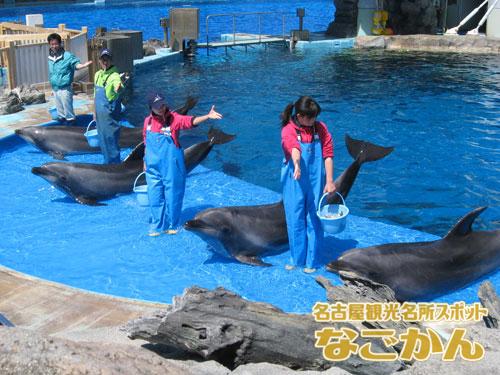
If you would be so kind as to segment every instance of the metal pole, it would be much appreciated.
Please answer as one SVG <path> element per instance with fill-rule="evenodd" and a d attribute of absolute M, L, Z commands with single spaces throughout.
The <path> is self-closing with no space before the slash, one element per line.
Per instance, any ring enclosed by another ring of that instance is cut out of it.
<path fill-rule="evenodd" d="M 233 45 L 237 44 L 236 43 L 236 18 L 234 14 L 233 16 Z"/>
<path fill-rule="evenodd" d="M 259 39 L 259 43 L 261 43 L 261 16 L 259 13 L 258 20 L 258 25 Z"/>

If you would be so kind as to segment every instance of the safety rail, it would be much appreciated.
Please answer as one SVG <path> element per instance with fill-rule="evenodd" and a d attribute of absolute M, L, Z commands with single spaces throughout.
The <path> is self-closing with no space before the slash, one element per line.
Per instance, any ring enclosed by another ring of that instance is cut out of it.
<path fill-rule="evenodd" d="M 232 42 L 218 42 L 222 46 L 228 46 L 241 44 L 260 43 L 265 42 L 269 40 L 274 42 L 277 39 L 282 40 L 286 40 L 286 30 L 285 26 L 286 22 L 286 14 L 279 12 L 241 12 L 237 13 L 217 14 L 206 15 L 206 26 L 205 30 L 206 36 L 206 44 L 207 50 L 211 47 L 218 46 L 217 42 L 209 42 L 209 20 L 218 17 L 232 17 L 232 31 L 233 37 Z M 258 16 L 258 31 L 257 35 L 251 34 L 257 37 L 252 42 L 247 39 L 238 41 L 236 37 L 237 34 L 236 29 L 236 21 L 237 17 L 243 17 L 246 16 Z M 262 32 L 262 16 L 277 15 L 281 16 L 282 26 L 282 34 L 281 38 L 274 36 L 264 35 Z"/>

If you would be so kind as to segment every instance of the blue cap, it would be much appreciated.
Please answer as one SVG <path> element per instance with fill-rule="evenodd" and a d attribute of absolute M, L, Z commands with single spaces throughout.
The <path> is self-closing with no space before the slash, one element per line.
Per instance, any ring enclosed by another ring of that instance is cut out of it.
<path fill-rule="evenodd" d="M 106 48 L 102 50 L 100 54 L 100 58 L 104 57 L 102 56 L 107 56 L 111 58 L 112 56 L 111 51 L 108 49 Z"/>
<path fill-rule="evenodd" d="M 157 110 L 161 108 L 163 104 L 164 105 L 168 107 L 167 102 L 166 104 L 165 98 L 161 93 L 157 92 L 153 92 L 148 95 L 148 104 L 152 109 L 156 109 Z"/>

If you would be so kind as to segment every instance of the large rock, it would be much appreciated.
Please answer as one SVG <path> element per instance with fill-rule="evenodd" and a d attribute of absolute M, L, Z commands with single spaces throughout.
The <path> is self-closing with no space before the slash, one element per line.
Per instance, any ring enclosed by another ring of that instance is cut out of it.
<path fill-rule="evenodd" d="M 358 0 L 334 0 L 335 12 L 334 21 L 330 23 L 326 32 L 327 35 L 337 38 L 353 37 L 357 35 L 357 27 L 358 5 Z"/>
<path fill-rule="evenodd" d="M 486 281 L 481 284 L 478 292 L 478 296 L 480 300 L 482 305 L 488 309 L 488 316 L 484 318 L 485 323 L 488 328 L 493 328 L 498 329 L 500 320 L 500 300 L 490 281 Z"/>
<path fill-rule="evenodd" d="M 21 100 L 18 95 L 14 92 L 6 91 L 3 96 L 0 97 L 0 115 L 15 113 L 20 111 L 24 109 L 23 104 Z"/>
<path fill-rule="evenodd" d="M 41 92 L 34 88 L 22 85 L 22 86 L 15 88 L 13 91 L 21 100 L 23 104 L 27 105 L 34 104 L 41 104 L 46 102 L 45 93 Z"/>
<path fill-rule="evenodd" d="M 143 348 L 126 345 L 102 343 L 80 343 L 63 339 L 43 336 L 32 331 L 15 328 L 6 328 L 0 327 L 0 373 L 12 375 L 71 374 L 195 374 L 201 373 L 197 364 L 192 365 L 175 362 L 161 357 Z M 211 362 L 210 366 L 214 369 L 221 369 L 218 374 L 227 374 L 228 371 L 217 364 Z"/>

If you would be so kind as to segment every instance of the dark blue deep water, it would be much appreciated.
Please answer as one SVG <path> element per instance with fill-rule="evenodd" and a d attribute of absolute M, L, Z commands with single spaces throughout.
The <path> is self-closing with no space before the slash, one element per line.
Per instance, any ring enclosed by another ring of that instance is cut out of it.
<path fill-rule="evenodd" d="M 104 6 L 91 4 L 72 4 L 11 8 L 3 8 L 0 12 L 0 21 L 11 20 L 20 20 L 24 22 L 25 15 L 39 13 L 44 14 L 44 23 L 46 27 L 55 27 L 63 22 L 69 28 L 79 29 L 83 26 L 88 26 L 90 34 L 94 34 L 95 27 L 102 26 L 112 29 L 142 30 L 145 39 L 154 38 L 163 38 L 163 32 L 160 26 L 160 18 L 168 16 L 169 9 L 175 7 L 194 7 L 200 9 L 200 37 L 205 39 L 205 20 L 207 15 L 248 12 L 277 12 L 286 16 L 285 25 L 287 34 L 290 29 L 298 28 L 298 20 L 296 16 L 296 8 L 306 8 L 304 27 L 312 31 L 325 31 L 329 23 L 333 20 L 335 7 L 332 0 L 316 0 L 312 1 L 300 0 L 219 0 L 167 1 L 114 1 Z M 277 34 L 282 34 L 282 19 L 280 14 L 262 17 L 263 32 Z M 232 32 L 232 21 L 224 18 L 216 18 L 210 21 L 209 28 L 212 36 L 225 32 Z M 237 24 L 237 32 L 257 32 L 257 18 L 246 16 L 238 19 Z"/>

